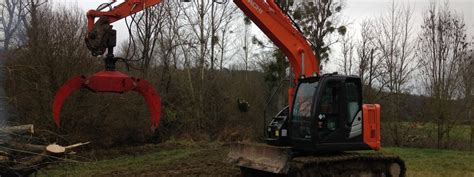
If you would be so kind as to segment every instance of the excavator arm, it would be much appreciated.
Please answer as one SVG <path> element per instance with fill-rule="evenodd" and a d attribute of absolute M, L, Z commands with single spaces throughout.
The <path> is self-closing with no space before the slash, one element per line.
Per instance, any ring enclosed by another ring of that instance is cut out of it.
<path fill-rule="evenodd" d="M 293 69 L 294 75 L 297 78 L 302 75 L 311 76 L 315 74 L 319 74 L 319 64 L 309 44 L 299 31 L 295 28 L 290 20 L 285 13 L 283 13 L 276 3 L 272 0 L 268 1 L 262 0 L 234 0 L 234 2 L 259 28 L 285 53 L 289 60 Z M 95 23 L 95 18 L 100 17 L 107 17 L 108 22 L 112 23 L 137 13 L 145 9 L 161 3 L 161 0 L 126 0 L 109 11 L 90 10 L 87 14 L 88 22 L 88 31 L 90 32 L 94 29 Z"/>
<path fill-rule="evenodd" d="M 107 19 L 109 23 L 113 23 L 117 21 L 137 13 L 142 11 L 147 8 L 151 7 L 160 3 L 163 0 L 125 0 L 125 1 L 112 9 L 112 10 L 108 11 L 92 10 L 88 11 L 87 15 L 88 23 L 88 30 L 90 33 L 93 29 L 95 24 L 95 18 L 100 17 L 108 17 Z"/>
<path fill-rule="evenodd" d="M 289 18 L 279 7 L 274 0 L 234 0 L 234 2 L 269 38 L 273 42 L 279 47 L 287 57 L 292 68 L 294 78 L 293 82 L 296 84 L 298 79 L 302 76 L 312 76 L 320 74 L 319 63 L 310 46 L 306 39 L 294 26 Z M 288 89 L 288 100 L 290 109 L 292 104 L 295 91 L 293 86 Z"/>
<path fill-rule="evenodd" d="M 234 0 L 234 2 L 269 38 L 273 42 L 279 47 L 287 57 L 292 68 L 295 84 L 301 76 L 311 76 L 318 75 L 320 72 L 318 60 L 314 54 L 311 47 L 304 36 L 296 29 L 289 18 L 279 7 L 274 0 Z M 95 33 L 99 22 L 95 23 L 95 18 L 100 17 L 105 19 L 108 23 L 112 23 L 126 17 L 158 4 L 162 1 L 160 0 L 126 0 L 109 11 L 90 10 L 87 14 L 88 20 L 88 33 Z M 289 105 L 291 105 L 295 89 L 291 86 L 288 91 Z M 87 36 L 97 37 L 97 34 Z M 90 38 L 86 40 L 92 41 Z M 102 39 L 99 43 L 104 41 Z"/>
<path fill-rule="evenodd" d="M 116 41 L 116 33 L 110 24 L 158 4 L 162 2 L 161 0 L 126 0 L 113 8 L 112 6 L 115 0 L 108 4 L 96 10 L 90 10 L 87 14 L 87 27 L 86 44 L 94 56 L 101 55 L 108 51 L 105 60 L 106 70 L 97 73 L 90 77 L 82 76 L 77 76 L 68 81 L 60 88 L 55 97 L 53 105 L 54 120 L 59 127 L 59 116 L 62 105 L 68 96 L 78 89 L 85 88 L 95 92 L 102 92 L 123 93 L 129 91 L 135 91 L 144 96 L 150 110 L 152 118 L 152 124 L 153 128 L 157 127 L 159 122 L 161 109 L 160 106 L 160 97 L 153 87 L 149 82 L 131 77 L 125 74 L 115 71 L 115 64 L 118 59 L 113 56 L 113 51 Z M 286 55 L 292 68 L 295 83 L 303 76 L 311 76 L 319 74 L 319 63 L 309 44 L 299 31 L 295 28 L 289 18 L 278 6 L 273 0 L 234 0 L 234 2 Z M 289 105 L 291 105 L 295 89 L 291 86 L 288 91 L 289 101 Z M 101 11 L 107 7 L 111 7 L 110 11 Z"/>
<path fill-rule="evenodd" d="M 301 76 L 312 76 L 319 73 L 319 63 L 310 46 L 304 37 L 293 25 L 293 24 L 289 18 L 279 7 L 273 0 L 234 0 L 234 2 L 271 40 L 273 42 L 282 50 L 289 60 L 296 80 Z M 161 0 L 126 0 L 109 11 L 90 10 L 87 14 L 88 22 L 88 31 L 89 33 L 93 31 L 96 24 L 95 22 L 95 18 L 102 17 L 106 17 L 108 23 L 112 23 L 141 11 L 145 9 L 161 3 Z"/>
<path fill-rule="evenodd" d="M 320 73 L 318 61 L 309 44 L 302 34 L 293 26 L 293 24 L 289 18 L 279 7 L 273 0 L 266 1 L 264 0 L 234 0 L 235 4 L 269 37 L 271 41 L 275 43 L 284 53 L 287 57 L 293 70 L 294 79 L 297 80 L 301 76 L 312 76 Z"/>

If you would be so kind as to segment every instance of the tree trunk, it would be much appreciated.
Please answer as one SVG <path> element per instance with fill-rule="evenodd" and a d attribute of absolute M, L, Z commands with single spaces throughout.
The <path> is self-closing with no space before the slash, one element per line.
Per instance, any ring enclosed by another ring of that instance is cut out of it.
<path fill-rule="evenodd" d="M 471 123 L 471 130 L 470 145 L 470 150 L 473 151 L 474 149 L 474 119 L 471 114 L 472 114 L 472 113 L 471 109 L 469 112 L 469 116 Z"/>
<path fill-rule="evenodd" d="M 442 125 L 443 127 L 442 119 L 440 115 L 438 115 L 437 126 L 437 148 L 439 149 L 441 148 L 441 144 L 443 143 L 441 143 L 443 138 L 442 137 Z"/>

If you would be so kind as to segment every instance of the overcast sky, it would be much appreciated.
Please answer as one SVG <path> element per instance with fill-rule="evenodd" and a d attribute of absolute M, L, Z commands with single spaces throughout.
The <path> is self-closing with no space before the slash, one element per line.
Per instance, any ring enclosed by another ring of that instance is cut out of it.
<path fill-rule="evenodd" d="M 392 0 L 346 0 L 346 7 L 344 11 L 344 15 L 347 19 L 347 21 L 351 22 L 354 26 L 358 26 L 359 23 L 363 20 L 376 17 L 381 15 L 388 9 L 390 5 Z M 474 36 L 474 0 L 450 0 L 451 8 L 455 10 L 458 13 L 463 14 L 468 31 L 468 35 Z M 422 20 L 422 14 L 423 10 L 427 8 L 431 0 L 401 0 L 407 2 L 414 8 L 414 30 L 418 29 L 421 24 Z M 101 3 L 107 2 L 110 0 L 51 0 L 54 2 L 59 2 L 62 4 L 66 4 L 75 3 L 77 4 L 86 11 L 89 9 L 94 9 L 98 7 Z M 126 28 L 123 21 L 118 23 L 114 25 L 119 29 L 119 39 L 123 40 L 127 38 L 127 34 L 126 30 L 121 30 Z M 444 0 L 435 0 L 433 1 L 444 2 Z M 124 0 L 118 0 L 118 2 L 122 2 Z"/>
<path fill-rule="evenodd" d="M 392 0 L 346 0 L 346 5 L 343 13 L 344 19 L 352 25 L 349 28 L 349 34 L 357 34 L 360 24 L 363 20 L 376 18 L 378 17 L 388 10 L 391 4 Z M 451 9 L 452 9 L 457 13 L 463 15 L 467 28 L 468 38 L 473 39 L 474 41 L 474 0 L 449 0 Z M 400 0 L 398 1 L 408 3 L 413 9 L 413 35 L 416 36 L 420 29 L 422 19 L 423 11 L 428 8 L 431 1 L 438 2 L 445 2 L 445 0 Z M 95 9 L 102 3 L 108 2 L 110 0 L 52 0 L 53 2 L 57 2 L 68 5 L 72 3 L 77 5 L 86 11 L 90 9 Z M 125 41 L 128 37 L 128 33 L 124 22 L 123 20 L 114 24 L 115 27 L 118 31 L 118 41 Z M 334 63 L 330 63 L 328 68 L 332 70 L 337 70 Z M 335 51 L 331 57 L 337 57 L 337 51 Z M 118 3 L 124 0 L 118 0 Z"/>

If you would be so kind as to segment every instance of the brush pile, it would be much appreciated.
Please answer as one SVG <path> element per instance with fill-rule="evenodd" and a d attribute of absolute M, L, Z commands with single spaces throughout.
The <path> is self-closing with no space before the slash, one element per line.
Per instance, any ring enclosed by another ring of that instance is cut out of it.
<path fill-rule="evenodd" d="M 52 144 L 40 144 L 34 136 L 34 125 L 22 125 L 20 126 L 8 127 L 0 128 L 0 176 L 28 176 L 42 168 L 54 163 L 67 161 L 67 155 L 74 154 L 73 149 L 87 144 L 89 143 L 82 143 L 66 146 L 62 146 L 54 143 Z"/>

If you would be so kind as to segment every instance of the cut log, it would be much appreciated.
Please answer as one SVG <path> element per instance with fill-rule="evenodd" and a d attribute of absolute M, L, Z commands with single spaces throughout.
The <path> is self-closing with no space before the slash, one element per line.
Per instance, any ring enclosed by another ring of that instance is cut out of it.
<path fill-rule="evenodd" d="M 0 134 L 18 134 L 22 135 L 25 134 L 34 134 L 34 125 L 32 124 L 27 124 L 29 125 L 24 125 L 9 127 L 0 128 Z"/>
<path fill-rule="evenodd" d="M 7 156 L 0 155 L 0 164 L 5 162 L 9 162 L 10 160 L 11 159 Z"/>
<path fill-rule="evenodd" d="M 16 142 L 10 141 L 12 142 L 6 142 L 6 145 L 14 149 L 25 151 L 34 152 L 40 153 L 45 151 L 49 153 L 57 154 L 66 153 L 66 152 L 78 147 L 89 144 L 91 142 L 82 143 L 78 143 L 73 145 L 65 146 L 66 147 L 56 144 L 45 145 L 41 145 L 25 144 Z"/>
<path fill-rule="evenodd" d="M 64 153 L 66 152 L 66 148 L 62 146 L 56 144 L 52 144 L 47 146 L 46 147 L 46 151 L 50 152 L 51 153 L 57 154 Z"/>

